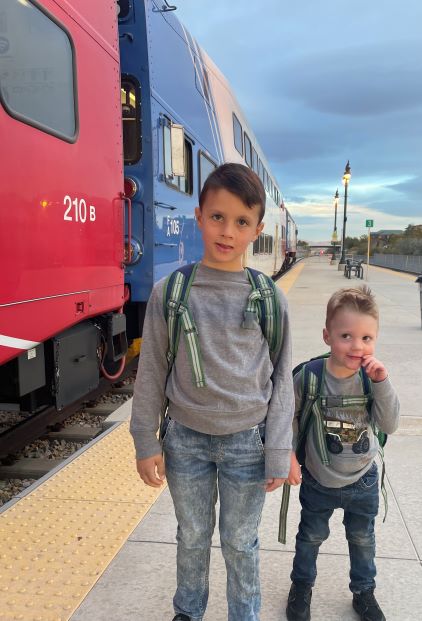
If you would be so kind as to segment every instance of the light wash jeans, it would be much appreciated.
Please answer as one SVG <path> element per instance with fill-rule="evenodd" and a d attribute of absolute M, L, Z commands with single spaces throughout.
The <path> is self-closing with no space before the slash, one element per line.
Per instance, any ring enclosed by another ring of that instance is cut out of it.
<path fill-rule="evenodd" d="M 378 471 L 374 462 L 371 467 L 356 483 L 340 488 L 328 488 L 321 485 L 310 475 L 306 468 L 302 468 L 302 482 L 300 490 L 300 500 L 302 507 L 299 529 L 296 539 L 296 549 L 291 576 L 293 582 L 314 586 L 317 573 L 316 563 L 320 545 L 329 535 L 329 520 L 336 508 L 345 509 L 343 522 L 349 547 L 350 565 L 350 590 L 355 594 L 375 587 L 376 568 L 375 563 L 375 542 L 374 525 L 379 505 Z"/>
<path fill-rule="evenodd" d="M 201 621 L 207 605 L 209 589 L 209 568 L 211 540 L 216 521 L 215 508 L 218 492 L 220 496 L 220 511 L 219 526 L 221 546 L 227 569 L 228 621 L 258 621 L 261 602 L 259 575 L 259 553 L 258 531 L 265 495 L 264 449 L 263 444 L 264 424 L 233 434 L 217 436 L 196 432 L 171 419 L 165 421 L 162 432 L 167 481 L 174 504 L 178 524 L 177 535 L 177 589 L 173 601 L 175 612 L 187 614 L 193 621 Z"/>

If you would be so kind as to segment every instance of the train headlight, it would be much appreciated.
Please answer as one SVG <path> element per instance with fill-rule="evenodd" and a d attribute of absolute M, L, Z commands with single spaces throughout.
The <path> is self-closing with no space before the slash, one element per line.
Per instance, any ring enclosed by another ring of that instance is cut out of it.
<path fill-rule="evenodd" d="M 132 237 L 131 240 L 131 254 L 130 259 L 125 255 L 125 263 L 128 265 L 134 265 L 139 262 L 143 255 L 143 247 L 141 243 L 136 239 Z M 126 238 L 126 249 L 127 247 L 127 236 Z M 125 254 L 127 254 L 127 250 L 126 252 Z"/>
<path fill-rule="evenodd" d="M 131 199 L 134 197 L 138 190 L 138 187 L 136 183 L 132 178 L 128 177 L 127 176 L 124 180 L 124 192 L 125 196 Z"/>

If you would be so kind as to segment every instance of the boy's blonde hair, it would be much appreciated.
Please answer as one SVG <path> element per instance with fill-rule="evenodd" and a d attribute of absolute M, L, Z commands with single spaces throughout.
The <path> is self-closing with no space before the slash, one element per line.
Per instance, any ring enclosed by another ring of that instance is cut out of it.
<path fill-rule="evenodd" d="M 346 288 L 336 291 L 331 297 L 327 305 L 326 322 L 326 328 L 329 328 L 330 323 L 333 319 L 337 312 L 344 309 L 353 311 L 372 316 L 378 323 L 379 317 L 378 307 L 373 294 L 368 286 L 364 286 L 355 288 Z"/>

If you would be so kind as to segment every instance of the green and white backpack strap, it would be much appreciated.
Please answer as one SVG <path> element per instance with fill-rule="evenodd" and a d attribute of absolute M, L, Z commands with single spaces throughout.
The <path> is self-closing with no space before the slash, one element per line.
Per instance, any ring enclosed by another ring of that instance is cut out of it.
<path fill-rule="evenodd" d="M 310 408 L 313 415 L 313 423 L 315 427 L 316 434 L 315 438 L 316 442 L 316 449 L 320 459 L 324 465 L 329 465 L 330 461 L 326 441 L 324 419 L 321 400 L 321 391 L 324 384 L 326 365 L 326 359 L 319 359 L 308 362 L 304 367 L 304 392 L 306 398 L 303 415 L 301 419 L 301 432 L 307 434 L 310 423 L 305 419 L 309 416 L 306 408 Z"/>
<path fill-rule="evenodd" d="M 312 425 L 315 424 L 317 431 L 317 440 L 316 447 L 321 460 L 325 458 L 329 464 L 329 459 L 325 439 L 325 434 L 322 415 L 319 404 L 321 390 L 325 374 L 325 359 L 321 358 L 309 361 L 297 367 L 297 373 L 301 372 L 301 384 L 302 400 L 301 409 L 299 417 L 299 425 L 296 449 L 296 455 L 300 464 L 304 466 L 305 460 L 305 452 L 306 438 Z M 278 542 L 285 544 L 286 542 L 287 518 L 290 495 L 290 484 L 284 483 L 279 518 L 279 527 Z"/>
<path fill-rule="evenodd" d="M 256 319 L 260 325 L 262 332 L 268 343 L 270 355 L 273 359 L 279 351 L 281 340 L 280 309 L 279 300 L 274 282 L 271 278 L 260 272 L 251 268 L 246 268 L 245 270 L 251 285 L 252 290 L 248 298 L 247 304 L 244 314 L 244 320 L 241 326 L 246 329 L 254 329 Z"/>
<path fill-rule="evenodd" d="M 167 358 L 169 373 L 173 365 L 177 352 L 182 328 L 184 334 L 186 347 L 191 365 L 193 382 L 198 388 L 206 385 L 198 336 L 198 332 L 190 310 L 188 304 L 189 293 L 199 264 L 192 264 L 180 268 L 171 274 L 167 280 L 163 293 L 164 301 L 164 309 L 168 330 L 168 345 Z"/>

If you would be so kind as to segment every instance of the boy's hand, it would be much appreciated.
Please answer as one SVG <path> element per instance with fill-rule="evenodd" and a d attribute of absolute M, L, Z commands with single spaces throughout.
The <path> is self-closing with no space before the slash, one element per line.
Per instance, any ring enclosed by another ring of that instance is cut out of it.
<path fill-rule="evenodd" d="M 137 470 L 141 479 L 142 479 L 145 484 L 156 488 L 160 487 L 163 483 L 165 479 L 165 467 L 163 458 L 161 454 L 158 454 L 148 458 L 136 460 Z"/>
<path fill-rule="evenodd" d="M 297 485 L 301 483 L 302 476 L 301 475 L 301 467 L 298 461 L 294 452 L 292 450 L 291 457 L 291 464 L 288 478 L 287 479 L 287 483 L 291 485 Z"/>
<path fill-rule="evenodd" d="M 371 355 L 367 355 L 362 357 L 362 366 L 364 367 L 367 374 L 370 379 L 375 382 L 380 382 L 386 379 L 388 375 L 388 373 L 382 362 L 381 362 Z"/>
<path fill-rule="evenodd" d="M 286 481 L 286 479 L 282 478 L 272 478 L 266 480 L 265 491 L 267 492 L 271 492 L 282 486 L 281 485 Z"/>

